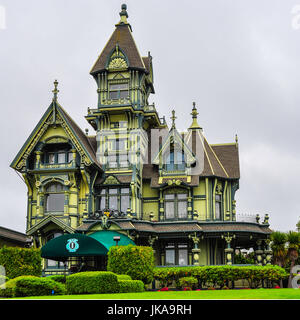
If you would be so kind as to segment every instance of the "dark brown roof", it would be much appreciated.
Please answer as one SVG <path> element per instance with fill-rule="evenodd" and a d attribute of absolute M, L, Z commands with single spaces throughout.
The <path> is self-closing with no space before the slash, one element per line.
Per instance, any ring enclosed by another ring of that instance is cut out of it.
<path fill-rule="evenodd" d="M 0 238 L 3 238 L 9 241 L 24 244 L 31 242 L 31 239 L 26 234 L 13 230 L 6 228 L 0 226 Z"/>
<path fill-rule="evenodd" d="M 147 72 L 149 73 L 150 71 L 150 60 L 151 62 L 150 57 L 142 57 L 143 62 L 145 66 Z"/>
<path fill-rule="evenodd" d="M 246 233 L 269 234 L 272 232 L 268 225 L 259 224 L 255 223 L 239 222 L 226 221 L 222 222 L 205 222 L 201 221 L 173 222 L 154 222 L 139 220 L 127 220 L 116 219 L 115 222 L 122 230 L 135 230 L 140 232 L 161 233 L 174 233 L 179 234 L 182 232 L 195 232 L 212 233 L 233 232 Z M 94 222 L 88 221 L 90 222 L 84 222 L 81 226 L 77 228 L 77 231 L 87 231 L 98 222 L 92 221 Z"/>
<path fill-rule="evenodd" d="M 95 145 L 95 141 L 91 141 L 95 138 L 91 137 L 88 137 L 75 122 L 65 110 L 58 104 L 56 104 L 56 106 L 63 116 L 66 121 L 73 131 L 82 144 L 84 148 L 87 152 L 89 156 L 93 163 L 97 165 L 100 169 L 102 167 L 101 166 L 96 157 Z"/>
<path fill-rule="evenodd" d="M 94 74 L 106 69 L 107 60 L 115 47 L 117 43 L 119 48 L 124 52 L 128 59 L 129 64 L 129 68 L 137 68 L 145 70 L 145 67 L 134 40 L 130 28 L 129 24 L 120 24 L 115 26 L 116 28 L 107 43 L 90 72 L 90 74 Z"/>
<path fill-rule="evenodd" d="M 120 183 L 130 183 L 132 179 L 132 175 L 125 175 L 117 174 L 119 175 L 114 174 L 110 176 L 114 176 Z M 98 185 L 103 183 L 107 177 L 108 175 L 109 177 L 109 173 L 107 173 L 107 176 L 100 176 L 96 179 L 95 184 Z"/>
<path fill-rule="evenodd" d="M 215 145 L 211 145 L 212 148 L 224 167 L 230 178 L 234 178 L 239 179 L 240 177 L 239 158 L 239 154 L 237 145 L 235 143 L 233 144 Z"/>

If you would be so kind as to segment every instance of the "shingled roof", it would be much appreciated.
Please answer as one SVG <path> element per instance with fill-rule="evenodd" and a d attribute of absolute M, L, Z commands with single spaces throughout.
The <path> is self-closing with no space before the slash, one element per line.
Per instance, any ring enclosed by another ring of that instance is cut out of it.
<path fill-rule="evenodd" d="M 18 245 L 25 246 L 31 243 L 32 242 L 30 237 L 29 237 L 25 234 L 14 230 L 3 227 L 0 226 L 0 240 L 1 238 L 7 241 L 12 242 Z"/>
<path fill-rule="evenodd" d="M 96 143 L 96 137 L 88 137 L 75 122 L 67 112 L 58 104 L 56 104 L 57 109 L 58 109 L 77 137 L 82 144 L 89 155 L 94 164 L 100 168 L 101 168 L 101 166 L 96 157 L 96 149 L 95 151 Z"/>
<path fill-rule="evenodd" d="M 141 57 L 137 47 L 133 38 L 131 28 L 129 24 L 117 24 L 116 28 L 95 63 L 90 72 L 93 75 L 102 71 L 106 69 L 107 62 L 110 56 L 117 44 L 118 46 L 127 57 L 129 64 L 129 68 L 135 68 L 142 69 L 146 71 L 146 68 L 142 58 Z"/>

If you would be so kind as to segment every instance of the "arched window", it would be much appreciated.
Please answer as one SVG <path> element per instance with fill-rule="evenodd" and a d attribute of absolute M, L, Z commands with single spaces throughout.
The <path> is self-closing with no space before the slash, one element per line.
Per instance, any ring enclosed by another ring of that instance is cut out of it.
<path fill-rule="evenodd" d="M 45 191 L 46 207 L 46 212 L 64 212 L 64 208 L 65 196 L 63 188 L 63 185 L 59 183 L 51 183 L 51 184 L 47 186 Z"/>
<path fill-rule="evenodd" d="M 183 191 L 176 192 L 166 191 L 164 195 L 165 209 L 165 219 L 167 220 L 171 220 L 186 219 L 187 217 L 187 193 L 184 189 Z"/>

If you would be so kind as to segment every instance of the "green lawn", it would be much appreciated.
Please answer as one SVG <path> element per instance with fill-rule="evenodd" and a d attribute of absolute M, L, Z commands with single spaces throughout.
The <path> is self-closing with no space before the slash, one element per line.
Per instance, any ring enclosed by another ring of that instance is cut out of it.
<path fill-rule="evenodd" d="M 31 297 L 21 298 L 19 299 L 107 299 L 111 300 L 126 299 L 154 299 L 152 300 L 160 299 L 209 299 L 300 299 L 300 289 L 252 289 L 250 290 L 214 290 L 192 291 L 180 291 L 158 292 L 129 293 L 117 294 L 101 294 L 79 295 L 48 296 Z"/>

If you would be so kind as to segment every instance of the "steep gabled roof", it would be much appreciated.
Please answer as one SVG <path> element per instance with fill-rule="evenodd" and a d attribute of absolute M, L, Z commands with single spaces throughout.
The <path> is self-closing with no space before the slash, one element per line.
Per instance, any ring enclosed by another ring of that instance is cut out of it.
<path fill-rule="evenodd" d="M 73 141 L 75 145 L 81 147 L 83 151 L 86 155 L 89 160 L 101 170 L 101 166 L 96 158 L 96 154 L 93 147 L 88 138 L 79 127 L 75 122 L 63 108 L 58 103 L 53 101 L 48 108 L 38 123 L 35 127 L 30 135 L 12 162 L 10 166 L 16 170 L 20 170 L 22 166 L 18 165 L 23 159 L 23 167 L 24 162 L 37 144 L 40 140 L 42 133 L 46 131 L 52 119 L 55 119 L 55 114 L 60 115 L 63 120 L 72 133 L 76 141 Z"/>
<path fill-rule="evenodd" d="M 129 24 L 117 24 L 115 29 L 107 43 L 95 63 L 90 72 L 93 75 L 106 69 L 107 62 L 109 58 L 118 43 L 118 46 L 127 57 L 129 65 L 129 68 L 136 68 L 146 70 L 143 60 L 141 57 L 133 37 L 131 29 Z"/>

